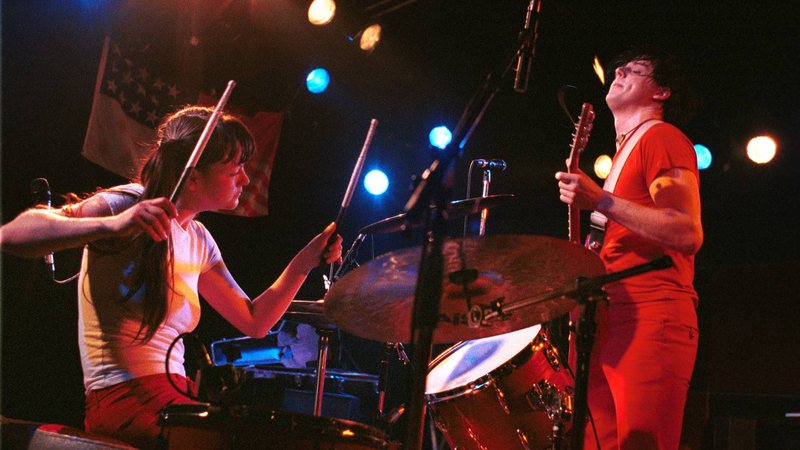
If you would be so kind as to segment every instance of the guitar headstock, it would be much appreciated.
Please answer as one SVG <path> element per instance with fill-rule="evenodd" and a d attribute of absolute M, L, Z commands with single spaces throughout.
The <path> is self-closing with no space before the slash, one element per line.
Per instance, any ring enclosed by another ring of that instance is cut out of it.
<path fill-rule="evenodd" d="M 567 161 L 568 172 L 572 173 L 578 169 L 579 157 L 580 153 L 584 150 L 587 144 L 592 127 L 595 115 L 593 107 L 590 103 L 583 103 L 580 115 L 575 127 L 575 131 L 573 135 L 573 140 L 571 146 L 570 155 Z"/>

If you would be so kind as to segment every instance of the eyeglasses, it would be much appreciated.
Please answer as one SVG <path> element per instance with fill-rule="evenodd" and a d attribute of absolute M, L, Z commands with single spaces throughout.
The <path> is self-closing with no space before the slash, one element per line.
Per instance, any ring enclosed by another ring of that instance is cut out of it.
<path fill-rule="evenodd" d="M 641 69 L 636 69 L 630 66 L 620 66 L 615 69 L 620 71 L 627 76 L 631 74 L 644 77 L 653 78 L 653 73 L 646 73 Z"/>

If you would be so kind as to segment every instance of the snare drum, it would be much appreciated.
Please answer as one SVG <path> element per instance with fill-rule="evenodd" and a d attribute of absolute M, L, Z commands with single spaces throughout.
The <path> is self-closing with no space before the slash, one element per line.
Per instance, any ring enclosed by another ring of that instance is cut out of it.
<path fill-rule="evenodd" d="M 308 450 L 340 450 L 399 449 L 398 445 L 387 440 L 386 434 L 374 427 L 351 421 L 289 413 L 256 407 L 242 406 L 233 406 L 225 409 L 207 404 L 178 404 L 165 407 L 159 416 L 163 437 L 169 450 L 204 450 L 255 449 Z"/>
<path fill-rule="evenodd" d="M 540 326 L 536 326 L 501 335 L 459 343 L 448 349 L 431 362 L 426 384 L 426 400 L 436 424 L 452 448 L 465 449 L 541 449 L 550 447 L 554 419 L 566 423 L 571 415 L 573 382 L 572 376 L 563 368 L 556 349 Z"/>

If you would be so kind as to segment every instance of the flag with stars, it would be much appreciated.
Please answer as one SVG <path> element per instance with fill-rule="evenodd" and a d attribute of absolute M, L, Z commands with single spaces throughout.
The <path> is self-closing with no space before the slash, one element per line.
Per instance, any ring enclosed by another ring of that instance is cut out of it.
<path fill-rule="evenodd" d="M 82 153 L 87 159 L 116 174 L 129 179 L 135 178 L 144 162 L 148 148 L 155 138 L 155 128 L 163 117 L 183 106 L 193 104 L 216 105 L 216 99 L 211 95 L 202 93 L 195 81 L 200 76 L 187 77 L 187 73 L 198 73 L 202 68 L 186 65 L 186 60 L 169 46 L 146 40 L 128 37 L 119 39 L 108 35 L 105 40 L 96 82 L 93 102 Z M 272 165 L 278 145 L 283 114 L 271 112 L 259 112 L 250 117 L 238 114 L 255 135 L 258 151 L 248 160 L 246 170 L 252 181 L 242 193 L 239 206 L 232 214 L 248 216 L 267 215 L 267 195 Z M 229 102 L 227 110 L 236 109 Z M 183 73 L 178 69 L 180 65 L 185 67 Z"/>

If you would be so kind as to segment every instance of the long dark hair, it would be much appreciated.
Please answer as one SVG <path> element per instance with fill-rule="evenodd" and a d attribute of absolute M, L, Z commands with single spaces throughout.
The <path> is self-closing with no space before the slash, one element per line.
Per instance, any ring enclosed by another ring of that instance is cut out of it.
<path fill-rule="evenodd" d="M 212 108 L 188 106 L 164 118 L 157 129 L 156 139 L 149 152 L 138 178 L 144 188 L 141 200 L 170 196 L 212 112 Z M 140 258 L 136 286 L 130 293 L 138 292 L 138 287 L 144 286 L 143 315 L 137 338 L 144 332 L 143 341 L 147 342 L 153 337 L 166 316 L 173 286 L 173 267 L 174 257 L 172 238 L 156 243 L 141 235 L 138 239 L 143 247 Z M 222 114 L 195 169 L 200 171 L 217 162 L 229 162 L 241 152 L 238 163 L 242 163 L 255 152 L 255 142 L 248 128 L 235 116 Z"/>

